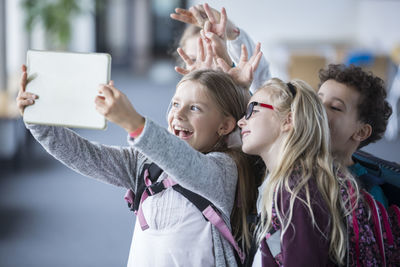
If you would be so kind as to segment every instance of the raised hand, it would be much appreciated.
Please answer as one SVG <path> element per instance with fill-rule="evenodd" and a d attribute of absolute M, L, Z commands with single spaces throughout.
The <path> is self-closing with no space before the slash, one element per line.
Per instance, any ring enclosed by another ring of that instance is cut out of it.
<path fill-rule="evenodd" d="M 239 63 L 237 67 L 232 67 L 225 62 L 222 58 L 217 58 L 217 62 L 219 66 L 222 70 L 230 75 L 237 84 L 249 90 L 249 88 L 253 80 L 254 73 L 256 70 L 262 56 L 262 52 L 260 51 L 261 45 L 260 43 L 257 43 L 256 47 L 252 56 L 248 60 L 248 54 L 247 49 L 243 44 L 241 47 L 241 55 Z"/>
<path fill-rule="evenodd" d="M 130 102 L 126 95 L 114 87 L 113 81 L 110 81 L 110 83 L 106 85 L 104 84 L 99 86 L 99 93 L 103 95 L 97 96 L 95 100 L 96 108 L 97 111 L 110 121 L 113 122 L 123 128 L 128 132 L 132 132 L 144 124 L 144 118 L 137 113 Z"/>
<path fill-rule="evenodd" d="M 28 106 L 33 105 L 38 97 L 37 95 L 27 92 L 26 93 L 27 77 L 27 69 L 25 65 L 22 65 L 22 74 L 20 82 L 20 89 L 16 98 L 17 106 L 21 115 L 23 115 L 25 107 Z"/>
<path fill-rule="evenodd" d="M 178 8 L 175 9 L 175 13 L 170 14 L 170 17 L 175 20 L 180 21 L 184 23 L 192 24 L 201 28 L 203 28 L 205 22 L 209 20 L 209 19 L 203 5 L 198 5 L 190 7 L 187 11 L 186 9 Z M 217 10 L 210 8 L 211 10 L 208 12 L 213 12 L 214 18 L 215 18 L 219 21 L 220 17 L 220 13 Z"/>
<path fill-rule="evenodd" d="M 233 40 L 237 37 L 240 32 L 238 28 L 227 18 L 226 12 L 224 8 L 221 11 L 221 13 L 213 8 L 211 8 L 206 2 L 206 4 L 193 6 L 189 8 L 189 10 L 178 8 L 175 9 L 175 13 L 169 14 L 172 19 L 186 23 L 195 25 L 203 29 L 205 24 L 209 20 L 216 28 L 211 29 L 213 32 L 224 39 Z M 226 25 L 224 30 L 221 30 L 222 23 Z"/>
<path fill-rule="evenodd" d="M 205 51 L 202 38 L 200 37 L 198 38 L 197 49 L 197 56 L 195 61 L 191 60 L 189 56 L 186 54 L 182 48 L 178 48 L 177 51 L 180 56 L 183 60 L 185 62 L 186 68 L 182 68 L 177 66 L 175 68 L 176 71 L 181 74 L 184 75 L 196 70 L 213 68 L 213 63 L 214 55 L 212 47 L 210 42 L 206 42 L 206 51 Z"/>
<path fill-rule="evenodd" d="M 228 53 L 227 48 L 226 41 L 222 38 L 216 34 L 211 31 L 212 25 L 213 24 L 209 21 L 205 22 L 204 30 L 200 30 L 200 34 L 205 41 L 211 43 L 211 44 L 215 57 L 219 57 L 223 59 L 227 64 L 232 65 L 232 61 Z M 216 61 L 215 64 L 217 64 Z"/>

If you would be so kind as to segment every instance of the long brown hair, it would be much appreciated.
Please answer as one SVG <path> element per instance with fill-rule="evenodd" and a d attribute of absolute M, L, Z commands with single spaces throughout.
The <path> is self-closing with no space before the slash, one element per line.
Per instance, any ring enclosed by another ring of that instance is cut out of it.
<path fill-rule="evenodd" d="M 241 147 L 228 147 L 228 135 L 221 138 L 210 152 L 215 151 L 226 153 L 231 156 L 237 165 L 238 175 L 237 190 L 234 204 L 231 215 L 231 221 L 232 231 L 236 239 L 240 241 L 242 247 L 246 250 L 250 249 L 251 240 L 246 218 L 248 214 L 255 210 L 255 204 L 257 195 L 256 191 L 261 179 L 258 170 L 262 169 L 263 164 L 259 157 L 247 155 L 241 151 Z M 206 88 L 208 96 L 212 99 L 222 114 L 226 116 L 232 116 L 237 121 L 242 117 L 245 112 L 249 98 L 249 92 L 237 86 L 228 74 L 219 71 L 209 70 L 200 70 L 186 74 L 178 84 L 182 83 L 189 80 L 198 82 Z M 230 134 L 233 134 L 238 127 L 237 124 L 235 128 Z"/>

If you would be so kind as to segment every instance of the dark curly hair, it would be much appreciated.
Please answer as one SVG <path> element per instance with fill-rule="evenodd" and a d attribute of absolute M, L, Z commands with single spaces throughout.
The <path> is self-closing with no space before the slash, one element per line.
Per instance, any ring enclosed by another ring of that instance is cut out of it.
<path fill-rule="evenodd" d="M 370 72 L 363 71 L 362 68 L 352 65 L 348 66 L 341 64 L 331 64 L 325 69 L 320 69 L 319 74 L 320 81 L 319 88 L 326 80 L 333 80 L 339 83 L 344 84 L 355 89 L 360 93 L 360 97 L 357 109 L 358 111 L 358 117 L 360 121 L 370 124 L 372 128 L 372 132 L 370 137 L 360 143 L 359 148 L 363 147 L 380 139 L 381 139 L 386 129 L 389 117 L 392 113 L 392 108 L 386 100 L 386 91 L 384 81 L 380 78 L 375 76 Z"/>

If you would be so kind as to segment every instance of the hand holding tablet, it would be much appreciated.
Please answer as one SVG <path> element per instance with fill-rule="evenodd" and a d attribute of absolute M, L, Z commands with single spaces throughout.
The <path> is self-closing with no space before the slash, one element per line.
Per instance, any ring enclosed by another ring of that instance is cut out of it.
<path fill-rule="evenodd" d="M 28 97 L 26 101 L 32 100 L 36 103 L 26 106 L 24 111 L 23 118 L 26 123 L 54 125 L 79 128 L 105 129 L 106 125 L 106 121 L 104 117 L 96 111 L 94 100 L 98 94 L 98 89 L 100 84 L 108 84 L 110 79 L 111 59 L 110 55 L 99 53 L 75 53 L 40 51 L 29 50 L 27 54 L 27 72 L 25 92 L 20 92 L 19 98 L 22 93 L 26 96 L 34 94 L 38 96 L 37 100 Z"/>

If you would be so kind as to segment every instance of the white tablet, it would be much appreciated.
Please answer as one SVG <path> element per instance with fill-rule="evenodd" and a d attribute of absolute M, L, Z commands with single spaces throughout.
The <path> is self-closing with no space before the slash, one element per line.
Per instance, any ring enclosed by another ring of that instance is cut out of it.
<path fill-rule="evenodd" d="M 106 129 L 106 121 L 104 117 L 95 110 L 95 98 L 98 94 L 99 85 L 108 83 L 110 78 L 111 58 L 109 54 L 99 53 L 79 53 L 40 51 L 29 50 L 27 53 L 27 66 L 28 82 L 26 87 L 26 91 L 36 94 L 39 98 L 35 100 L 35 104 L 25 108 L 23 119 L 28 123 L 63 126 L 77 128 Z"/>

